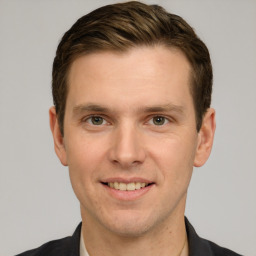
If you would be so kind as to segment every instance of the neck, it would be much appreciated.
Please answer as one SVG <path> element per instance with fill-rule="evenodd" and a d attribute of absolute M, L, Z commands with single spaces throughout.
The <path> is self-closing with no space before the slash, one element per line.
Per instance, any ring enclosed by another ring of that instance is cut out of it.
<path fill-rule="evenodd" d="M 97 227 L 97 223 L 92 225 L 93 221 L 90 216 L 82 214 L 83 223 L 82 228 L 85 246 L 90 256 L 98 256 L 102 255 L 107 256 L 114 256 L 146 255 L 150 256 L 157 255 L 163 255 L 184 256 L 188 256 L 188 244 L 185 224 L 184 215 L 173 216 L 163 223 L 158 225 L 156 229 L 140 235 L 133 237 L 116 234 L 106 229 Z"/>

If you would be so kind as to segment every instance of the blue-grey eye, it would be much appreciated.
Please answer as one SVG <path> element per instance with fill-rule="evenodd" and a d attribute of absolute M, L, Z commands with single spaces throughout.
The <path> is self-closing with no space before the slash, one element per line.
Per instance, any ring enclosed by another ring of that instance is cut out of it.
<path fill-rule="evenodd" d="M 152 118 L 153 124 L 155 125 L 159 125 L 157 126 L 161 125 L 164 125 L 166 122 L 166 118 L 161 116 L 156 116 Z"/>
<path fill-rule="evenodd" d="M 102 117 L 98 116 L 93 116 L 91 117 L 90 118 L 90 122 L 94 125 L 102 125 L 104 123 L 104 119 Z"/>

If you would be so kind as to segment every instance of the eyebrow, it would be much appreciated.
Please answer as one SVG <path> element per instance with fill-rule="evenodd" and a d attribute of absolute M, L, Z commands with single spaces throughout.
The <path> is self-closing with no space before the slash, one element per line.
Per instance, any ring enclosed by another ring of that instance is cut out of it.
<path fill-rule="evenodd" d="M 153 106 L 144 106 L 138 109 L 136 112 L 148 113 L 167 112 L 175 112 L 179 114 L 182 114 L 184 111 L 184 107 L 170 103 L 168 104 L 159 105 Z M 78 105 L 73 108 L 73 114 L 78 115 L 76 114 L 81 114 L 85 112 L 88 112 L 93 111 L 91 112 L 108 113 L 113 111 L 109 108 L 102 105 L 101 105 L 90 103 L 86 104 L 82 104 Z"/>
<path fill-rule="evenodd" d="M 147 106 L 142 108 L 142 111 L 147 113 L 154 112 L 152 113 L 157 112 L 176 112 L 182 114 L 184 111 L 184 107 L 182 106 L 177 105 L 170 103 L 168 104 L 153 106 Z"/>
<path fill-rule="evenodd" d="M 94 104 L 90 104 L 90 103 L 88 104 L 82 104 L 78 105 L 73 108 L 73 113 L 76 114 L 77 114 L 90 111 L 99 112 L 109 112 L 109 109 L 106 107 L 100 105 Z"/>

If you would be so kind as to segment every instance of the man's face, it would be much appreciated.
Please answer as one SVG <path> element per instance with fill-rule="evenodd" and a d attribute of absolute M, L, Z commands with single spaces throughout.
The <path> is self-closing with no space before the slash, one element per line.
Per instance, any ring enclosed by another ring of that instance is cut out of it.
<path fill-rule="evenodd" d="M 128 235 L 138 235 L 154 229 L 177 215 L 183 216 L 184 211 L 186 195 L 198 149 L 200 135 L 196 132 L 195 113 L 189 88 L 190 78 L 190 65 L 182 53 L 177 50 L 172 50 L 158 46 L 137 48 L 121 54 L 111 52 L 95 53 L 78 58 L 72 65 L 69 75 L 69 89 L 65 111 L 63 147 L 59 156 L 63 164 L 69 166 L 71 182 L 76 195 L 80 201 L 82 216 L 90 225 L 119 234 Z"/>

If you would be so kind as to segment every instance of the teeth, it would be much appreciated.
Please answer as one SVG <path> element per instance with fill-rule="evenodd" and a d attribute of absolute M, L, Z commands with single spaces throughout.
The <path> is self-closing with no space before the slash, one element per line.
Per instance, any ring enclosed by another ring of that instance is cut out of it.
<path fill-rule="evenodd" d="M 135 183 L 129 183 L 126 185 L 126 189 L 130 191 L 137 189 L 136 188 Z"/>
<path fill-rule="evenodd" d="M 142 183 L 138 182 L 134 183 L 135 182 L 131 183 L 128 183 L 128 184 L 120 182 L 121 183 L 117 182 L 110 182 L 109 181 L 108 186 L 117 190 L 126 191 L 132 191 L 140 189 L 145 187 L 149 184 L 147 183 Z"/>
<path fill-rule="evenodd" d="M 140 189 L 141 187 L 141 183 L 138 183 L 138 181 L 135 185 L 136 190 L 137 189 Z"/>
<path fill-rule="evenodd" d="M 114 186 L 115 189 L 119 189 L 119 185 L 118 182 L 114 182 L 113 186 Z"/>
<path fill-rule="evenodd" d="M 126 189 L 127 191 L 127 185 L 124 183 L 119 183 L 119 190 L 125 191 Z"/>

